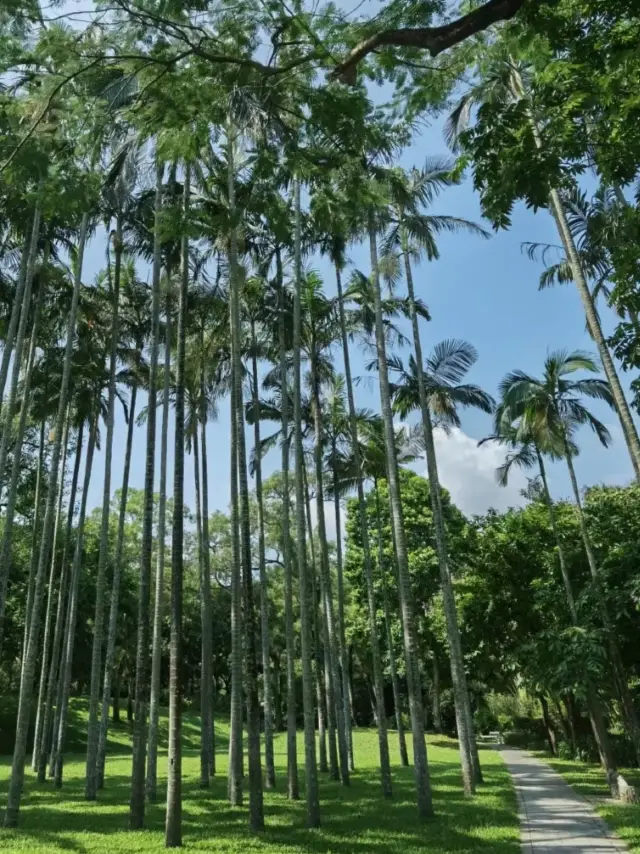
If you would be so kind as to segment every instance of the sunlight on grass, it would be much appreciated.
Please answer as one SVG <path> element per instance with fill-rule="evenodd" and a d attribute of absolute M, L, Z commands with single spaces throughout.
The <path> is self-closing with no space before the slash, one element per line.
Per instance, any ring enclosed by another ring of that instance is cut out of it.
<path fill-rule="evenodd" d="M 387 803 L 381 798 L 377 769 L 377 738 L 374 731 L 361 730 L 354 733 L 357 768 L 349 790 L 321 776 L 322 828 L 314 831 L 306 830 L 304 801 L 290 802 L 285 797 L 286 740 L 282 734 L 276 738 L 276 760 L 279 772 L 277 791 L 265 793 L 266 832 L 260 838 L 248 833 L 246 808 L 231 808 L 226 801 L 227 725 L 217 726 L 217 775 L 210 790 L 199 789 L 198 718 L 189 714 L 185 720 L 184 798 L 184 846 L 189 851 L 248 852 L 303 854 L 397 854 L 485 851 L 489 854 L 517 854 L 520 849 L 515 797 L 509 777 L 498 754 L 488 749 L 481 754 L 486 781 L 475 799 L 466 799 L 462 793 L 459 760 L 455 742 L 437 737 L 428 747 L 437 816 L 427 824 L 418 822 L 415 809 L 412 770 L 399 768 L 396 733 L 390 733 L 393 763 L 394 799 Z M 129 728 L 125 723 L 111 733 L 106 787 L 95 804 L 83 801 L 84 754 L 78 753 L 66 757 L 64 790 L 57 792 L 50 783 L 39 788 L 28 771 L 19 830 L 0 831 L 0 850 L 5 854 L 13 852 L 69 852 L 105 854 L 122 851 L 131 854 L 163 850 L 166 758 L 160 757 L 159 803 L 147 807 L 146 831 L 132 833 L 127 830 L 131 758 L 123 752 L 130 749 Z M 0 799 L 4 807 L 9 769 L 9 757 L 0 760 Z M 77 718 L 85 717 L 76 707 Z"/>
<path fill-rule="evenodd" d="M 599 814 L 616 834 L 627 843 L 631 852 L 640 852 L 640 805 L 625 804 L 611 800 L 602 769 L 598 765 L 566 760 L 554 759 L 546 754 L 538 754 L 554 769 L 579 793 L 590 800 Z M 637 786 L 640 782 L 637 769 L 627 771 L 621 770 L 627 781 Z"/>

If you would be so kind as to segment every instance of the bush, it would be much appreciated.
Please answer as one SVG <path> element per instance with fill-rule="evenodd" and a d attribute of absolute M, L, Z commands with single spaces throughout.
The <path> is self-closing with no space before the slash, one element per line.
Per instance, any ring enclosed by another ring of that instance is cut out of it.
<path fill-rule="evenodd" d="M 503 734 L 503 741 L 505 745 L 523 749 L 544 751 L 547 747 L 547 743 L 545 739 L 523 730 L 512 730 Z"/>
<path fill-rule="evenodd" d="M 498 719 L 488 707 L 484 706 L 477 709 L 474 714 L 474 724 L 476 732 L 484 734 L 500 729 Z"/>
<path fill-rule="evenodd" d="M 557 754 L 559 759 L 566 760 L 573 760 L 575 757 L 572 745 L 565 741 L 561 741 L 557 747 Z"/>

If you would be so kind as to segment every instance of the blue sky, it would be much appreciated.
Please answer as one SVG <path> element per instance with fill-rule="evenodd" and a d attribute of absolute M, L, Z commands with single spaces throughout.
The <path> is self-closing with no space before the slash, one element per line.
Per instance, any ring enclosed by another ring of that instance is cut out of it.
<path fill-rule="evenodd" d="M 578 294 L 573 286 L 537 291 L 541 266 L 530 261 L 521 251 L 522 241 L 558 242 L 554 224 L 547 212 L 534 213 L 519 205 L 514 212 L 512 229 L 497 233 L 488 241 L 465 235 L 445 235 L 440 239 L 441 259 L 416 268 L 416 291 L 431 309 L 432 321 L 422 326 L 424 352 L 445 338 L 462 338 L 474 344 L 480 356 L 468 378 L 495 395 L 500 378 L 514 367 L 539 374 L 547 351 L 559 348 L 595 350 L 586 330 Z M 480 412 L 464 413 L 462 430 L 449 438 L 438 436 L 438 451 L 442 483 L 466 513 L 480 513 L 493 506 L 499 509 L 523 502 L 518 491 L 527 483 L 523 475 L 515 475 L 507 490 L 497 487 L 492 476 L 496 465 L 501 462 L 502 452 L 494 446 L 475 447 L 490 430 L 490 418 Z M 605 450 L 587 430 L 580 437 L 581 454 L 576 465 L 581 484 L 626 483 L 632 479 L 632 471 L 615 414 L 602 404 L 594 404 L 595 411 L 611 428 L 615 444 Z M 226 509 L 229 499 L 229 405 L 222 405 L 217 423 L 208 426 L 210 509 Z M 479 201 L 468 178 L 461 186 L 443 192 L 430 210 L 480 221 Z M 446 153 L 439 125 L 426 129 L 400 159 L 403 166 L 421 165 L 426 157 Z M 130 485 L 141 489 L 144 477 L 144 428 L 136 428 Z M 120 414 L 115 432 L 112 478 L 115 490 L 121 482 L 126 427 Z M 88 247 L 84 279 L 89 282 L 104 263 L 103 243 L 99 239 Z M 91 507 L 100 504 L 105 452 L 96 453 L 89 503 Z M 551 469 L 551 488 L 557 497 L 569 495 L 569 480 L 561 464 Z M 359 385 L 357 395 L 359 405 L 377 408 L 377 383 Z M 356 245 L 349 254 L 353 265 L 368 271 L 368 249 Z M 324 278 L 328 294 L 334 293 L 333 272 L 324 260 L 316 259 L 315 266 Z M 194 495 L 192 459 L 186 458 L 186 501 L 193 507 Z M 365 374 L 363 353 L 353 352 L 354 375 Z M 266 474 L 278 469 L 279 455 L 274 452 L 265 459 Z M 605 326 L 610 329 L 614 323 L 611 313 L 602 308 Z M 336 349 L 336 367 L 342 370 L 342 362 Z M 248 446 L 253 440 L 248 430 Z"/>

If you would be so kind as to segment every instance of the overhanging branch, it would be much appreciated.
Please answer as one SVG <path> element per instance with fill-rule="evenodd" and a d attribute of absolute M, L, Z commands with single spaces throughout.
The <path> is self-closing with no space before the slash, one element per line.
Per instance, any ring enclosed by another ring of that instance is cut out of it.
<path fill-rule="evenodd" d="M 496 23 L 513 18 L 525 4 L 526 0 L 489 0 L 485 4 L 452 22 L 438 27 L 408 28 L 381 30 L 359 43 L 331 73 L 331 77 L 350 84 L 354 82 L 357 65 L 367 56 L 378 48 L 387 46 L 410 47 L 425 50 L 433 57 L 474 35 L 485 30 Z"/>

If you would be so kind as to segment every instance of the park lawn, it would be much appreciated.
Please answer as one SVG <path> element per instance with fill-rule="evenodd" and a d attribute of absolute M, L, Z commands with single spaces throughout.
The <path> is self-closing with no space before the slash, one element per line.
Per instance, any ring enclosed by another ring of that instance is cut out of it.
<path fill-rule="evenodd" d="M 640 852 L 640 805 L 625 804 L 611 800 L 602 769 L 599 765 L 567 760 L 555 759 L 546 754 L 538 754 L 555 770 L 579 793 L 591 801 L 598 812 L 617 836 L 626 842 L 631 852 Z M 621 772 L 630 784 L 640 786 L 640 777 L 638 769 L 625 770 Z"/>
<path fill-rule="evenodd" d="M 498 754 L 488 749 L 481 752 L 485 781 L 475 799 L 466 799 L 462 792 L 459 759 L 455 742 L 439 737 L 430 738 L 429 754 L 436 818 L 422 824 L 416 819 L 412 770 L 399 768 L 396 733 L 389 733 L 392 750 L 394 797 L 389 803 L 381 798 L 377 770 L 377 736 L 373 730 L 358 730 L 353 734 L 357 769 L 347 790 L 321 774 L 322 827 L 317 831 L 305 828 L 305 801 L 289 802 L 285 796 L 286 738 L 279 734 L 275 743 L 279 790 L 265 793 L 266 832 L 259 837 L 248 831 L 246 808 L 231 808 L 226 800 L 226 779 L 228 734 L 225 724 L 217 726 L 217 775 L 210 790 L 199 789 L 198 717 L 187 714 L 184 721 L 185 739 L 183 798 L 184 848 L 189 851 L 214 851 L 224 854 L 251 852 L 270 854 L 394 854 L 461 852 L 486 852 L 490 854 L 516 854 L 520 851 L 516 801 L 510 778 Z M 111 735 L 105 789 L 95 804 L 83 800 L 84 753 L 66 755 L 64 788 L 58 792 L 49 784 L 39 788 L 28 770 L 18 830 L 0 830 L 0 849 L 3 854 L 65 852 L 84 854 L 143 854 L 164 851 L 164 814 L 166 753 L 159 761 L 159 802 L 147 808 L 146 830 L 132 833 L 127 830 L 130 769 L 130 742 L 128 725 L 122 723 Z M 0 758 L 0 808 L 4 807 L 11 757 Z M 303 755 L 299 738 L 299 757 Z"/>

